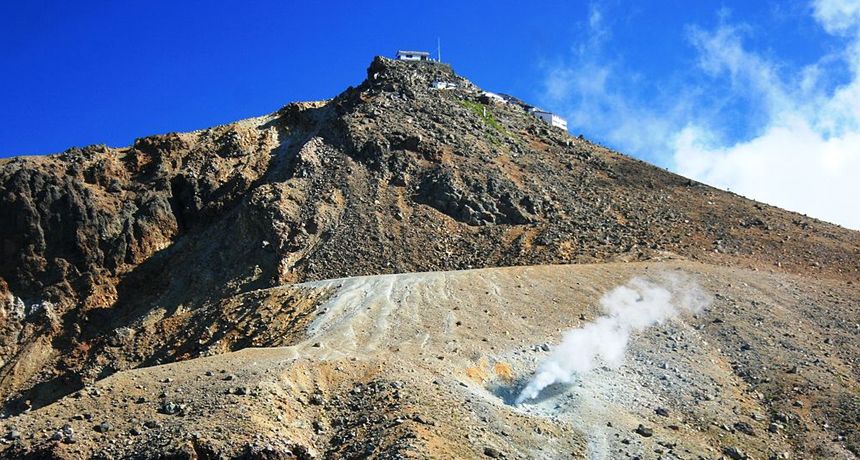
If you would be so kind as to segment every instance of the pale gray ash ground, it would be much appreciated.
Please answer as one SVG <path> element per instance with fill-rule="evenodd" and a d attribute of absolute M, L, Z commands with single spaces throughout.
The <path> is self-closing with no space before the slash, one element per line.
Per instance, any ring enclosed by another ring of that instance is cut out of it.
<path fill-rule="evenodd" d="M 860 233 L 746 199 L 670 173 L 547 125 L 514 104 L 496 104 L 445 64 L 374 59 L 365 81 L 327 101 L 290 104 L 270 115 L 190 133 L 173 133 L 139 139 L 127 149 L 92 146 L 52 155 L 0 160 L 0 393 L 3 399 L 0 439 L 1 458 L 52 459 L 128 458 L 143 459 L 431 458 L 854 459 L 860 454 L 860 290 Z M 631 328 L 619 359 L 601 359 L 517 405 L 515 399 L 570 331 L 602 320 L 601 296 L 637 277 L 664 287 L 677 299 L 688 289 L 666 282 L 679 276 L 698 288 L 707 301 L 642 328 Z M 432 90 L 435 79 L 457 83 L 456 89 Z"/>

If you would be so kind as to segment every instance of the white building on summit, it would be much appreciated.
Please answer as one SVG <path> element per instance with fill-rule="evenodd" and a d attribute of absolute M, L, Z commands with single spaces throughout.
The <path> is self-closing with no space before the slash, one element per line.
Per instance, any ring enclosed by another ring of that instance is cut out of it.
<path fill-rule="evenodd" d="M 568 124 L 566 119 L 553 113 L 530 105 L 516 98 L 507 95 L 484 91 L 481 95 L 481 102 L 488 104 L 508 104 L 517 105 L 527 112 L 538 118 L 543 120 L 552 126 L 560 128 L 567 131 Z M 421 61 L 441 62 L 441 44 L 438 50 L 439 56 L 438 61 L 431 60 L 430 53 L 421 51 L 408 51 L 398 50 L 396 56 L 396 60 L 407 61 Z M 432 88 L 437 90 L 444 89 L 453 89 L 458 87 L 457 83 L 442 81 L 436 79 L 432 84 Z"/>
<path fill-rule="evenodd" d="M 418 51 L 403 51 L 399 50 L 397 53 L 397 59 L 407 61 L 430 61 L 430 53 L 426 52 Z"/>
<path fill-rule="evenodd" d="M 552 126 L 561 128 L 567 131 L 567 120 L 564 118 L 548 111 L 534 107 L 533 107 L 528 111 L 535 116 L 547 122 Z"/>

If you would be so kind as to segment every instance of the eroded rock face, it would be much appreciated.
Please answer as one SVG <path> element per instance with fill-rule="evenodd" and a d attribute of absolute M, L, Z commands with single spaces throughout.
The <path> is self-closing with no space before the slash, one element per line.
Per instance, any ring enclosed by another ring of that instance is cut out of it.
<path fill-rule="evenodd" d="M 123 149 L 93 146 L 44 157 L 17 158 L 0 162 L 0 332 L 0 391 L 7 414 L 42 405 L 118 370 L 234 349 L 209 343 L 210 336 L 232 334 L 229 344 L 253 343 L 254 329 L 232 331 L 222 299 L 276 285 L 356 275 L 536 264 L 620 260 L 652 260 L 669 256 L 858 280 L 858 233 L 750 201 L 685 179 L 552 128 L 515 105 L 489 105 L 479 89 L 444 65 L 427 62 L 409 63 L 376 58 L 364 82 L 327 102 L 290 104 L 274 114 L 201 131 L 146 137 Z M 217 325 L 209 331 L 182 329 L 197 317 Z M 432 90 L 433 80 L 456 82 L 457 89 Z M 164 343 L 141 346 L 141 337 L 157 337 Z M 252 299 L 241 308 L 251 312 L 261 304 Z"/>
<path fill-rule="evenodd" d="M 109 149 L 103 146 L 74 149 L 55 156 L 11 159 L 0 166 L 0 220 L 11 223 L 0 228 L 4 256 L 0 265 L 0 273 L 6 298 L 4 310 L 25 311 L 25 315 L 6 314 L 0 358 L 5 362 L 0 373 L 0 392 L 6 397 L 20 388 L 59 378 L 55 387 L 74 387 L 80 384 L 79 365 L 66 361 L 76 347 L 92 343 L 139 312 L 157 290 L 189 290 L 187 281 L 164 273 L 164 267 L 182 252 L 182 246 L 198 239 L 210 225 L 216 225 L 243 200 L 252 183 L 264 173 L 278 138 L 274 130 L 232 128 L 223 130 L 245 140 L 243 158 L 226 160 L 210 155 L 224 135 L 214 130 L 197 134 L 172 134 L 139 140 L 129 149 Z M 207 289 L 241 276 L 218 277 L 206 264 L 200 264 L 198 288 Z M 51 312 L 53 318 L 31 312 Z M 211 243 L 204 253 L 211 254 Z"/>
<path fill-rule="evenodd" d="M 522 190 L 505 177 L 494 175 L 486 181 L 476 181 L 471 175 L 461 179 L 454 168 L 440 167 L 427 173 L 415 196 L 416 199 L 461 222 L 474 226 L 500 224 L 517 225 L 536 223 L 540 220 L 542 210 L 539 204 L 541 200 L 527 190 Z"/>

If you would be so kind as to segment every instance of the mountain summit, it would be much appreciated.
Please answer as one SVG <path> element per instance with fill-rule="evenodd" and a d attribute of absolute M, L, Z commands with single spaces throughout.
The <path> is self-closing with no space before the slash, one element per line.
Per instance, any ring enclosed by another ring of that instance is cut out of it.
<path fill-rule="evenodd" d="M 684 178 L 558 129 L 531 115 L 522 101 L 489 95 L 442 63 L 399 61 L 376 57 L 364 82 L 327 101 L 291 103 L 273 114 L 198 131 L 145 137 L 122 149 L 91 145 L 54 155 L 0 160 L 0 389 L 7 433 L 0 454 L 28 458 L 269 458 L 557 457 L 591 455 L 585 427 L 654 423 L 652 402 L 634 401 L 636 384 L 671 408 L 658 437 L 629 431 L 598 441 L 616 449 L 632 444 L 694 458 L 678 448 L 682 436 L 693 436 L 689 451 L 711 456 L 725 448 L 730 458 L 746 458 L 740 446 L 765 458 L 770 446 L 797 452 L 858 455 L 858 332 L 860 233 L 760 203 Z M 520 409 L 506 404 L 505 387 L 518 385 L 536 365 L 518 354 L 559 338 L 558 332 L 595 318 L 598 293 L 650 269 L 701 275 L 705 289 L 717 295 L 714 306 L 665 335 L 674 345 L 649 337 L 647 355 L 633 371 L 654 374 L 619 377 L 626 400 L 615 412 L 574 416 L 556 424 L 554 409 Z M 686 395 L 662 391 L 660 376 L 679 368 L 697 397 L 719 391 L 727 405 L 698 413 Z M 676 351 L 684 336 L 702 341 L 682 346 L 685 358 L 667 368 L 664 345 Z M 222 431 L 198 432 L 212 420 L 225 423 Z M 723 433 L 729 433 L 736 445 L 721 446 Z M 751 422 L 758 436 L 744 435 Z M 533 267 L 454 272 L 497 267 Z M 762 366 L 780 375 L 761 375 Z M 705 356 L 716 364 L 703 370 Z"/>

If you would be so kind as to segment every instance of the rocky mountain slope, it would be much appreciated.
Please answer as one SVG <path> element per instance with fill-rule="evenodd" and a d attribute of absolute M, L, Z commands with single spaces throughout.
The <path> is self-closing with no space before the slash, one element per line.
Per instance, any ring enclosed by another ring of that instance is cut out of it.
<path fill-rule="evenodd" d="M 730 364 L 710 371 L 700 362 L 682 374 L 716 372 L 715 381 L 741 389 L 726 397 L 735 415 L 754 411 L 766 421 L 772 409 L 796 422 L 774 422 L 804 429 L 739 443 L 760 454 L 772 445 L 788 451 L 857 455 L 857 352 L 849 344 L 857 338 L 860 234 L 708 187 L 552 128 L 515 105 L 493 103 L 445 64 L 400 62 L 376 57 L 364 82 L 328 101 L 290 104 L 274 114 L 205 130 L 142 138 L 126 149 L 93 146 L 49 156 L 0 160 L 0 389 L 5 417 L 7 453 L 78 458 L 104 453 L 152 458 L 167 454 L 201 458 L 229 457 L 280 458 L 263 448 L 300 457 L 347 458 L 405 455 L 463 458 L 484 455 L 453 419 L 479 414 L 466 400 L 489 404 L 485 418 L 521 416 L 537 429 L 568 440 L 558 451 L 587 456 L 589 443 L 573 418 L 559 425 L 554 409 L 537 406 L 514 410 L 495 397 L 483 376 L 461 388 L 484 392 L 478 400 L 463 391 L 434 396 L 433 375 L 447 375 L 439 390 L 453 382 L 451 370 L 496 347 L 485 361 L 511 363 L 510 378 L 521 378 L 536 368 L 534 362 L 509 356 L 526 336 L 552 343 L 588 303 L 578 300 L 560 308 L 554 320 L 533 330 L 514 323 L 493 327 L 498 335 L 462 347 L 445 344 L 451 331 L 428 332 L 440 357 L 404 358 L 393 349 L 412 345 L 411 320 L 400 318 L 371 350 L 347 347 L 332 353 L 324 335 L 314 338 L 314 327 L 343 293 L 337 284 L 313 282 L 353 276 L 511 266 L 625 262 L 682 264 L 681 269 L 720 274 L 710 287 L 719 295 L 753 285 L 764 293 L 735 293 L 714 305 L 747 313 L 712 329 L 726 335 L 704 338 L 703 353 Z M 94 434 L 85 413 L 108 410 L 184 412 L 180 425 L 244 414 L 218 438 L 156 422 L 163 449 L 129 431 L 146 429 L 114 420 L 110 436 Z M 530 450 L 536 438 L 517 436 L 492 442 L 491 454 L 556 457 Z M 183 375 L 182 390 L 198 395 L 168 410 L 151 390 Z M 570 279 L 533 294 L 542 314 L 552 314 Z M 330 383 L 337 407 L 311 403 L 291 385 L 311 393 Z M 242 405 L 231 406 L 237 388 L 217 375 L 222 369 L 248 379 Z M 722 455 L 718 440 L 732 429 L 697 440 L 703 459 Z M 781 373 L 794 361 L 825 370 L 779 377 L 764 376 L 760 365 Z M 783 406 L 798 390 L 816 399 L 796 415 Z M 384 407 L 387 421 L 349 425 L 349 414 L 378 412 Z M 714 343 L 746 340 L 761 344 L 739 355 Z M 66 416 L 78 442 L 51 440 Z M 645 416 L 647 406 L 617 403 L 626 420 Z M 452 310 L 446 302 L 425 298 L 413 308 Z M 584 282 L 602 287 L 600 265 L 590 265 Z M 478 317 L 488 301 L 477 299 L 460 307 Z M 605 265 L 616 279 L 633 272 L 625 265 Z M 434 79 L 457 83 L 457 89 L 431 89 Z M 412 424 L 415 410 L 439 425 Z M 254 359 L 271 364 L 265 374 L 251 370 Z M 260 397 L 256 384 L 287 399 Z M 353 386 L 358 383 L 376 388 L 357 397 Z M 750 403 L 746 384 L 765 397 Z M 290 347 L 230 354 L 246 347 Z M 451 411 L 448 419 L 429 409 L 438 405 Z M 773 329 L 756 329 L 773 314 Z M 794 328 L 800 317 L 815 327 Z M 363 295 L 388 291 L 373 285 Z M 556 267 L 547 271 L 562 274 L 574 268 Z M 321 410 L 339 414 L 319 421 Z M 564 426 L 581 434 L 564 437 Z"/>

